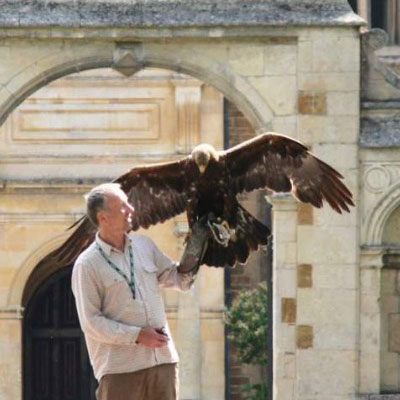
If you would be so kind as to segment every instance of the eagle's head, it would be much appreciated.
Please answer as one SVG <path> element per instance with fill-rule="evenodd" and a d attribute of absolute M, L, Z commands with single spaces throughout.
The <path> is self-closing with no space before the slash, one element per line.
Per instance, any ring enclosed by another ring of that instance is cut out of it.
<path fill-rule="evenodd" d="M 194 148 L 191 154 L 192 157 L 198 167 L 201 174 L 205 171 L 211 159 L 212 160 L 218 161 L 219 157 L 219 156 L 218 152 L 214 149 L 214 147 L 208 144 L 200 144 Z"/>

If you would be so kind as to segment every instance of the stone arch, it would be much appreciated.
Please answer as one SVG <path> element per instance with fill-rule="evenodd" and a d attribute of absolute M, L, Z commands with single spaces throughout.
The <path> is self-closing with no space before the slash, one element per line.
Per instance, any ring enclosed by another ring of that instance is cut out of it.
<path fill-rule="evenodd" d="M 29 255 L 22 263 L 18 271 L 11 284 L 7 300 L 7 306 L 24 306 L 24 299 L 26 296 L 26 288 L 31 279 L 34 272 L 38 266 L 41 260 L 51 252 L 61 245 L 66 239 L 70 235 L 70 231 L 66 231 L 61 234 L 43 243 L 31 253 Z M 49 269 L 48 274 L 55 271 Z M 36 283 L 40 284 L 41 280 Z M 34 284 L 34 288 L 38 287 Z"/>
<path fill-rule="evenodd" d="M 400 206 L 400 183 L 398 183 L 393 185 L 376 201 L 375 206 L 371 209 L 366 218 L 364 223 L 365 229 L 365 236 L 363 242 L 363 244 L 370 246 L 379 246 L 382 244 L 383 230 L 388 219 L 395 209 Z"/>
<path fill-rule="evenodd" d="M 228 65 L 224 59 L 211 54 L 205 54 L 188 47 L 156 43 L 140 43 L 135 45 L 130 53 L 131 61 L 138 70 L 148 67 L 164 68 L 190 75 L 216 88 L 239 108 L 250 122 L 258 133 L 271 129 L 271 121 L 273 117 L 273 111 L 263 96 L 244 78 Z M 0 125 L 4 122 L 8 115 L 32 93 L 49 83 L 57 79 L 70 74 L 90 69 L 110 67 L 115 67 L 115 55 L 118 50 L 118 44 L 107 44 L 102 47 L 95 46 L 91 49 L 86 49 L 84 57 L 77 57 L 72 49 L 64 53 L 58 52 L 33 61 L 32 65 L 26 66 L 9 81 L 6 86 L 7 97 L 0 106 Z M 80 51 L 78 46 L 76 52 Z"/>

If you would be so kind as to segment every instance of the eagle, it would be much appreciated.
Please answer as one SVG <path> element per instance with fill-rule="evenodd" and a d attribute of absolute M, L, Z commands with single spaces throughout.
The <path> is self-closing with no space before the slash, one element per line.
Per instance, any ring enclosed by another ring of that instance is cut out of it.
<path fill-rule="evenodd" d="M 216 151 L 210 144 L 202 144 L 195 147 L 190 155 L 176 161 L 137 166 L 114 180 L 127 195 L 135 210 L 132 217 L 132 227 L 133 231 L 163 222 L 185 211 L 187 215 L 189 231 L 198 220 L 207 221 L 211 232 L 201 264 L 218 267 L 233 266 L 238 262 L 245 263 L 251 251 L 266 243 L 271 231 L 247 211 L 239 202 L 237 198 L 238 194 L 264 188 L 274 192 L 290 193 L 302 203 L 309 203 L 320 209 L 326 201 L 337 213 L 350 212 L 350 206 L 354 206 L 351 193 L 342 181 L 343 177 L 340 173 L 310 152 L 305 145 L 287 136 L 271 132 L 267 132 L 224 151 Z M 66 265 L 72 263 L 83 250 L 91 244 L 95 237 L 96 229 L 85 215 L 68 229 L 76 228 L 65 243 L 46 257 L 54 262 Z"/>

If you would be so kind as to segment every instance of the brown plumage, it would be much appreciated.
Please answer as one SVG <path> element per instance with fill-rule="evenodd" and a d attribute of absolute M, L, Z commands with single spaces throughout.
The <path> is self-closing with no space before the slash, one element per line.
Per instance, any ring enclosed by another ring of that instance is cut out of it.
<path fill-rule="evenodd" d="M 135 210 L 132 221 L 132 229 L 147 228 L 152 225 L 168 220 L 186 210 L 190 228 L 200 217 L 211 215 L 228 223 L 232 236 L 226 248 L 210 237 L 208 247 L 203 258 L 203 263 L 212 266 L 234 265 L 237 261 L 245 263 L 251 250 L 257 249 L 260 244 L 265 244 L 270 233 L 267 227 L 250 215 L 237 201 L 236 195 L 242 192 L 266 187 L 273 192 L 291 192 L 299 200 L 320 208 L 325 200 L 336 212 L 349 211 L 349 206 L 353 206 L 352 195 L 342 182 L 343 176 L 327 164 L 310 153 L 304 145 L 288 137 L 274 133 L 266 133 L 242 143 L 226 151 L 217 152 L 210 145 L 201 145 L 195 148 L 191 155 L 178 161 L 135 167 L 115 180 L 127 194 Z M 58 249 L 48 256 L 54 262 L 66 264 L 73 262 L 83 249 L 87 247 L 94 239 L 95 229 L 85 216 L 76 223 L 77 227 L 68 240 Z"/>

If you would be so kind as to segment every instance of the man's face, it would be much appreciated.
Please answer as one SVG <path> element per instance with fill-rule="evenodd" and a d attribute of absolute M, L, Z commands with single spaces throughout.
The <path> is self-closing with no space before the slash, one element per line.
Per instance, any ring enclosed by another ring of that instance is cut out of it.
<path fill-rule="evenodd" d="M 119 232 L 126 232 L 131 229 L 132 215 L 134 208 L 129 204 L 128 199 L 125 193 L 121 191 L 114 192 L 110 192 L 107 196 L 106 205 L 106 209 L 101 211 L 99 214 L 99 222 L 102 226 L 104 228 L 110 231 Z"/>

